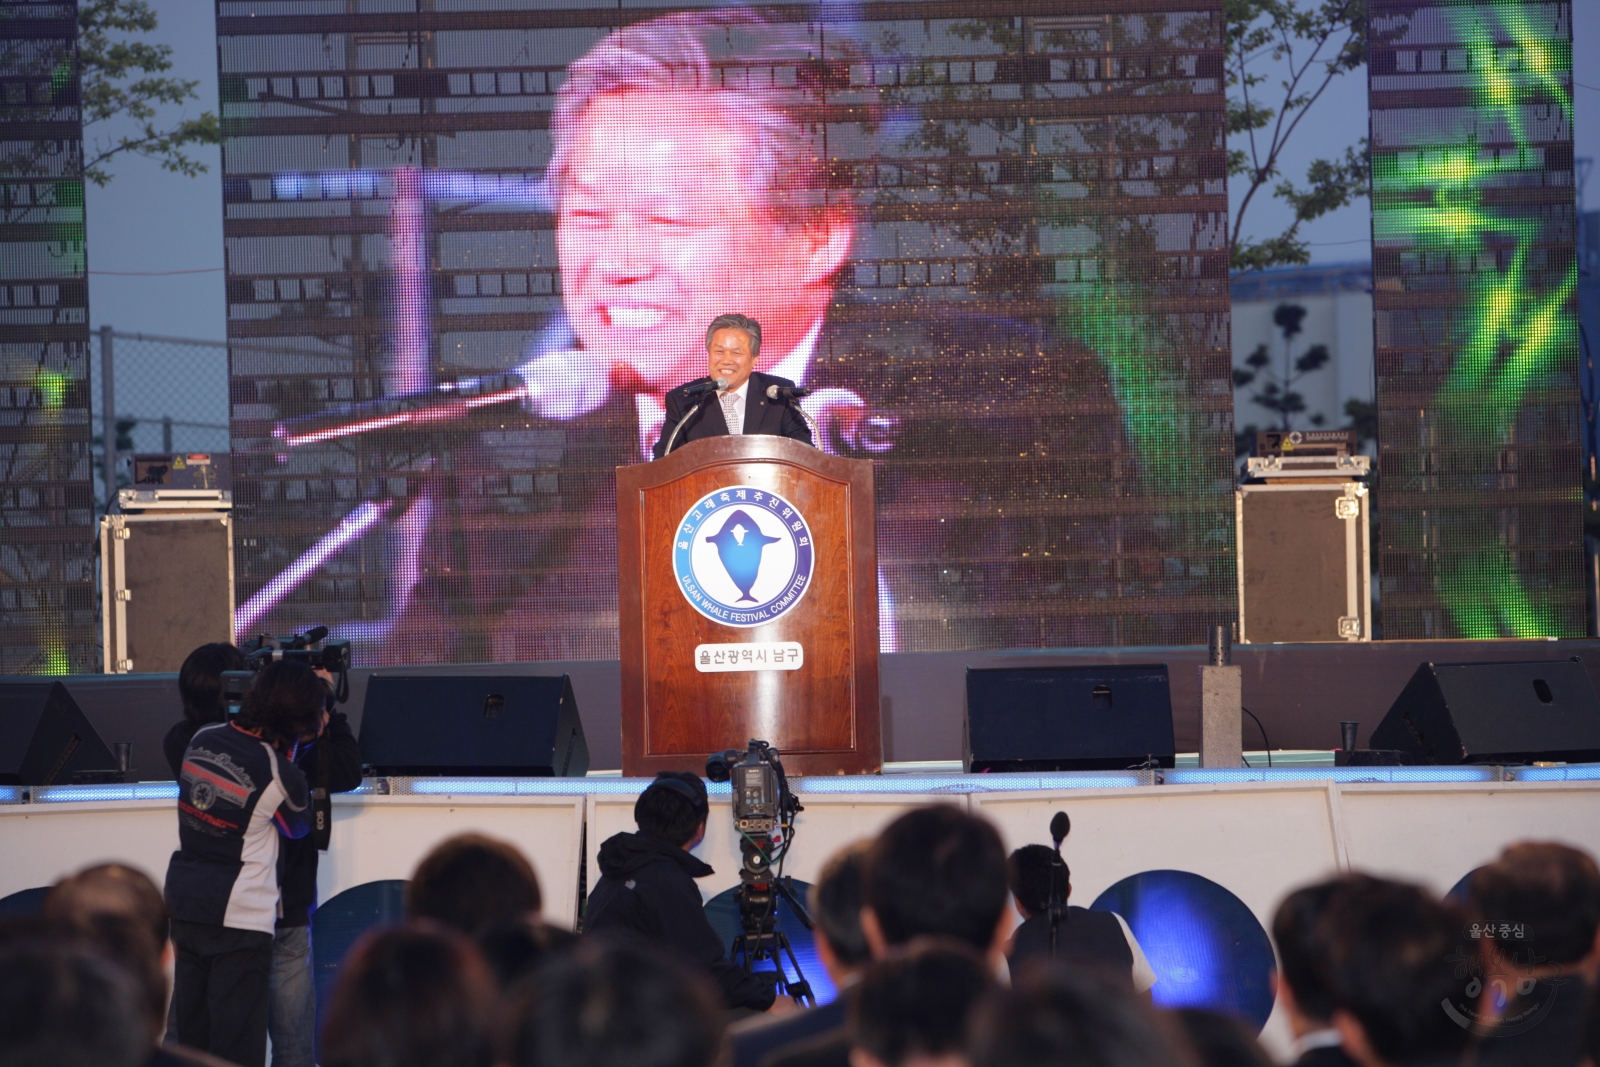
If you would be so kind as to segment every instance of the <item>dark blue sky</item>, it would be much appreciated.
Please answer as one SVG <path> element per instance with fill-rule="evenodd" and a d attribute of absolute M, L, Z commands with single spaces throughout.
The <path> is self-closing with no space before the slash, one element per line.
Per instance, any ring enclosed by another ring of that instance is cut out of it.
<path fill-rule="evenodd" d="M 165 172 L 153 162 L 131 159 L 117 162 L 113 184 L 104 190 L 89 186 L 87 197 L 91 319 L 94 326 L 113 324 L 118 330 L 208 339 L 225 337 L 219 151 L 212 149 L 197 153 L 210 164 L 209 172 L 194 180 Z M 215 106 L 217 87 L 214 5 L 207 0 L 151 0 L 162 21 L 155 38 L 174 47 L 175 75 L 199 80 L 202 103 L 189 106 L 191 115 Z M 1287 156 L 1286 172 L 1300 177 L 1311 158 L 1340 154 L 1366 132 L 1366 81 L 1360 74 L 1343 79 L 1324 97 L 1298 131 Z M 1574 2 L 1577 156 L 1600 157 L 1600 2 Z M 1325 263 L 1368 260 L 1369 213 L 1364 203 L 1323 219 L 1306 231 L 1316 261 Z M 1250 210 L 1248 230 L 1260 234 L 1275 232 L 1288 218 L 1279 202 L 1258 195 Z M 1590 211 L 1600 207 L 1600 180 L 1591 181 L 1586 200 Z M 203 273 L 151 275 L 109 274 L 99 272 L 207 271 Z"/>

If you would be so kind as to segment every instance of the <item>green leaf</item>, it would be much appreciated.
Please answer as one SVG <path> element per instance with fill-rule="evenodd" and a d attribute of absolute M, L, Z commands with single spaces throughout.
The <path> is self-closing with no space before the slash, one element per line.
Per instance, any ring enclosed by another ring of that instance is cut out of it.
<path fill-rule="evenodd" d="M 144 0 L 83 0 L 78 9 L 82 112 L 85 131 L 84 178 L 104 187 L 113 179 L 111 164 L 119 155 L 137 155 L 157 161 L 166 170 L 192 177 L 209 169 L 184 150 L 192 146 L 220 144 L 222 139 L 217 116 L 208 111 L 195 118 L 186 116 L 168 117 L 164 111 L 198 100 L 198 81 L 163 76 L 172 66 L 170 46 L 139 39 L 159 28 L 157 14 Z"/>

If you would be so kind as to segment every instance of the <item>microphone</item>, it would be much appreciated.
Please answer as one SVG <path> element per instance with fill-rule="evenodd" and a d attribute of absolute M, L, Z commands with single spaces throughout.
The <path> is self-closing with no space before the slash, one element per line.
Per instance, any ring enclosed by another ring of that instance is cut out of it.
<path fill-rule="evenodd" d="M 413 426 L 455 421 L 478 409 L 501 404 L 520 403 L 526 395 L 528 385 L 519 374 L 505 373 L 440 384 L 428 390 L 346 407 L 342 410 L 279 421 L 271 434 L 282 447 L 291 448 L 362 434 Z"/>
<path fill-rule="evenodd" d="M 814 390 L 798 386 L 783 386 L 774 384 L 768 387 L 765 394 L 770 400 L 788 402 L 794 411 L 798 411 L 805 421 L 812 435 L 812 443 L 814 447 L 821 448 L 821 434 L 814 418 L 804 407 L 795 402 L 810 395 Z"/>
<path fill-rule="evenodd" d="M 717 378 L 701 380 L 684 387 L 684 395 L 689 398 L 700 396 L 707 393 L 725 390 L 729 384 L 728 380 L 722 376 Z"/>
<path fill-rule="evenodd" d="M 326 637 L 330 631 L 328 627 L 324 625 L 318 625 L 299 635 L 299 639 L 304 641 L 307 646 L 318 643 Z"/>
<path fill-rule="evenodd" d="M 1055 847 L 1058 853 L 1062 842 L 1070 832 L 1070 819 L 1064 811 L 1058 811 L 1053 817 L 1050 824 L 1050 831 Z"/>
<path fill-rule="evenodd" d="M 723 377 L 708 379 L 692 383 L 684 388 L 685 396 L 691 398 L 705 394 L 705 399 L 691 406 L 679 420 L 668 437 L 662 452 L 663 457 L 670 454 L 677 436 L 692 416 L 701 410 L 716 392 L 726 389 L 730 383 Z"/>

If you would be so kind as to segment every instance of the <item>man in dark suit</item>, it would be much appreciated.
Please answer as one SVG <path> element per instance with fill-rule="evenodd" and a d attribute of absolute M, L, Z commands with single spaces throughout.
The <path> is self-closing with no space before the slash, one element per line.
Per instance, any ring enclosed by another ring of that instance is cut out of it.
<path fill-rule="evenodd" d="M 653 451 L 656 459 L 663 458 L 670 437 L 674 448 L 690 440 L 723 435 L 763 434 L 783 436 L 813 444 L 811 431 L 802 414 L 789 402 L 767 396 L 769 387 L 793 388 L 795 383 L 789 379 L 753 371 L 761 350 L 762 324 L 744 314 L 720 314 L 706 329 L 708 376 L 672 389 L 665 397 L 666 417 Z M 706 389 L 714 380 L 725 384 L 711 392 Z M 673 430 L 684 423 L 673 439 Z"/>
<path fill-rule="evenodd" d="M 1498 1015 L 1478 1049 L 1477 1067 L 1576 1067 L 1582 1057 L 1586 1009 L 1600 969 L 1600 866 L 1586 853 L 1556 842 L 1520 842 L 1505 849 L 1496 861 L 1475 871 L 1468 888 L 1474 920 L 1489 931 L 1475 947 L 1484 961 L 1484 1001 L 1491 1000 L 1497 987 L 1504 990 L 1506 1003 L 1496 1006 Z"/>
<path fill-rule="evenodd" d="M 1439 900 L 1421 887 L 1368 876 L 1347 876 L 1333 893 L 1315 936 L 1333 1006 L 1332 1022 L 1340 1034 L 1342 1048 L 1359 1067 L 1456 1067 L 1471 1062 L 1475 1023 L 1466 1014 L 1476 1010 L 1476 982 L 1471 966 L 1462 965 L 1460 950 L 1467 924 L 1467 911 L 1451 902 Z"/>
<path fill-rule="evenodd" d="M 900 954 L 919 937 L 949 938 L 980 955 L 991 972 L 1002 963 L 1010 922 L 1007 906 L 1006 854 L 996 829 L 984 819 L 949 805 L 937 804 L 909 811 L 892 822 L 869 847 L 864 865 L 862 932 L 874 961 Z M 765 1056 L 761 1067 L 852 1067 L 851 1036 L 846 1026 Z"/>
<path fill-rule="evenodd" d="M 1276 977 L 1277 996 L 1287 1015 L 1295 1042 L 1296 1067 L 1354 1067 L 1354 1062 L 1342 1048 L 1342 1037 L 1332 1021 L 1336 1006 L 1324 976 L 1327 968 L 1327 938 L 1332 932 L 1324 921 L 1334 896 L 1348 879 L 1333 879 L 1298 889 L 1285 898 L 1274 915 L 1272 931 L 1281 965 Z"/>

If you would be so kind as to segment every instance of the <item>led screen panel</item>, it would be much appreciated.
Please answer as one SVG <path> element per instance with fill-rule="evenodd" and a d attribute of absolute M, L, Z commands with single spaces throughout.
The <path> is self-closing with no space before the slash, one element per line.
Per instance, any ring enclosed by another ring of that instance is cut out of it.
<path fill-rule="evenodd" d="M 719 312 L 746 312 L 764 324 L 758 370 L 802 383 L 823 449 L 876 461 L 882 645 L 886 651 L 1189 642 L 1234 611 L 1221 3 L 890 3 L 681 10 L 593 4 L 454 0 L 436 7 L 309 0 L 227 0 L 219 5 L 229 317 L 231 365 L 241 635 L 323 623 L 356 641 L 358 662 L 493 661 L 616 656 L 615 466 L 646 461 L 664 429 L 664 391 L 706 373 L 704 328 Z"/>
<path fill-rule="evenodd" d="M 0 8 L 0 673 L 67 673 L 94 670 L 98 665 L 94 588 L 95 539 L 88 355 L 89 348 L 76 3 L 9 1 Z"/>
<path fill-rule="evenodd" d="M 1373 2 L 1370 7 L 1375 340 L 1381 485 L 1378 497 L 1384 638 L 1581 637 L 1586 631 L 1583 574 L 1574 189 L 1570 2 Z"/>

